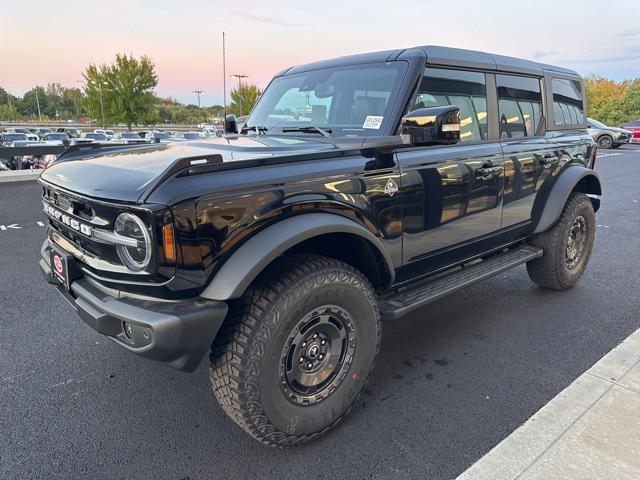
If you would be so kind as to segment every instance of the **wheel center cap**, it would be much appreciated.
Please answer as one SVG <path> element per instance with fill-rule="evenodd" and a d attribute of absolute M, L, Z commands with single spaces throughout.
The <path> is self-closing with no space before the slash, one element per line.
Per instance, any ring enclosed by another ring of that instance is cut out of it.
<path fill-rule="evenodd" d="M 313 359 L 317 358 L 320 352 L 320 348 L 317 344 L 313 344 L 308 347 L 307 352 L 307 357 L 311 359 Z"/>

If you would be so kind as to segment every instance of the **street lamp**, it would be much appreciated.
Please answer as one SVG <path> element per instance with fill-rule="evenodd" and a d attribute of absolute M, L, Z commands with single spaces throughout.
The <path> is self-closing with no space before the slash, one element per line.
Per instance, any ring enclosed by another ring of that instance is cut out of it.
<path fill-rule="evenodd" d="M 197 94 L 198 104 L 199 109 L 201 106 L 200 99 L 200 95 L 204 93 L 205 93 L 205 91 L 199 90 L 195 90 L 191 93 Z"/>
<path fill-rule="evenodd" d="M 242 116 L 243 111 L 242 106 L 242 96 L 240 92 L 241 86 L 241 80 L 244 78 L 250 78 L 246 75 L 240 74 L 234 74 L 230 76 L 238 79 L 238 89 L 239 107 L 239 111 L 240 115 L 238 116 Z"/>
<path fill-rule="evenodd" d="M 40 105 L 39 103 L 38 90 L 38 86 L 36 86 L 35 91 L 37 107 L 39 122 L 42 122 Z"/>

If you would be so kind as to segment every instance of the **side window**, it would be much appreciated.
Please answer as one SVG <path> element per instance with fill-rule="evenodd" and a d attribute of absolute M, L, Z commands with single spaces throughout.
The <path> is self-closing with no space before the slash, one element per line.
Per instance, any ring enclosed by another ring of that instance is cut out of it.
<path fill-rule="evenodd" d="M 576 80 L 553 78 L 552 83 L 554 122 L 557 125 L 581 125 L 585 123 L 584 113 L 583 96 L 580 82 Z"/>
<path fill-rule="evenodd" d="M 461 141 L 477 141 L 487 138 L 486 82 L 484 73 L 467 71 L 432 68 L 426 68 L 413 109 L 436 106 L 455 105 L 460 109 L 461 128 L 460 137 Z"/>
<path fill-rule="evenodd" d="M 536 135 L 542 123 L 542 100 L 540 79 L 536 78 L 511 75 L 503 75 L 497 74 L 496 78 L 498 98 L 498 106 L 500 134 L 500 138 L 522 138 Z"/>

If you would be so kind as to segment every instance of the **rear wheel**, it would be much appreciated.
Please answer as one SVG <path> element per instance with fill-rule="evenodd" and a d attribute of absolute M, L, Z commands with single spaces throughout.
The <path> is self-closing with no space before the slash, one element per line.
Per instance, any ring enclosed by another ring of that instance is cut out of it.
<path fill-rule="evenodd" d="M 276 446 L 289 445 L 306 441 L 321 435 L 336 425 L 348 412 L 360 394 L 374 363 L 381 339 L 381 323 L 374 290 L 363 274 L 347 264 L 317 255 L 296 255 L 277 260 L 248 290 L 243 298 L 231 307 L 230 314 L 215 341 L 211 353 L 210 376 L 214 393 L 226 413 L 242 428 L 261 442 Z"/>
<path fill-rule="evenodd" d="M 527 263 L 528 274 L 533 281 L 541 286 L 558 290 L 570 288 L 576 284 L 585 270 L 591 255 L 595 234 L 595 215 L 592 204 L 588 197 L 581 193 L 572 193 L 567 202 L 557 223 L 547 231 L 535 236 L 531 243 L 543 249 L 545 255 Z"/>

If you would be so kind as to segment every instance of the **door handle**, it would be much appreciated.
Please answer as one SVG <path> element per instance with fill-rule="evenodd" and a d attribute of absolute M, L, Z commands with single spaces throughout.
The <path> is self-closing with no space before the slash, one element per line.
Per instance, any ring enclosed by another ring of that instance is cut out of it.
<path fill-rule="evenodd" d="M 488 180 L 492 179 L 496 175 L 500 175 L 503 170 L 503 166 L 489 166 L 487 167 L 483 167 L 476 169 L 476 177 L 482 180 Z"/>

